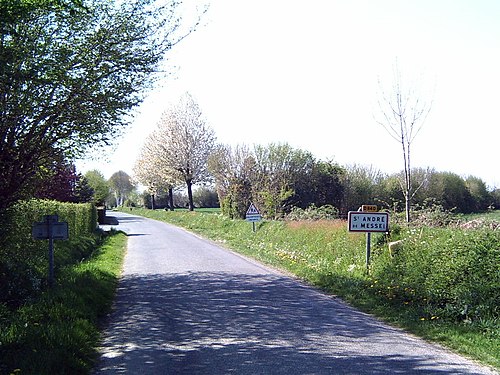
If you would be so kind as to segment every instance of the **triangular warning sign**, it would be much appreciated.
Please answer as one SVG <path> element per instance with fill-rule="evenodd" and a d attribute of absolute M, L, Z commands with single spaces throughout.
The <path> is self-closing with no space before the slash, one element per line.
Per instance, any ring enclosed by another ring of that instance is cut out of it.
<path fill-rule="evenodd" d="M 260 215 L 260 213 L 253 203 L 251 203 L 246 213 L 246 215 Z"/>

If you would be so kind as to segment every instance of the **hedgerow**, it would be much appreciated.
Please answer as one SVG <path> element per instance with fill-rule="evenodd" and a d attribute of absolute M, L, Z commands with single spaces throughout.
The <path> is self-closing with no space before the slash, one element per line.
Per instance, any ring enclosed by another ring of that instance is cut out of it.
<path fill-rule="evenodd" d="M 442 228 L 421 227 L 405 229 L 401 235 L 403 242 L 402 249 L 391 258 L 383 247 L 375 255 L 372 270 L 373 283 L 371 287 L 391 300 L 396 300 L 406 305 L 419 307 L 423 319 L 443 319 L 457 321 L 497 320 L 500 315 L 500 232 L 484 229 L 464 229 L 448 227 Z"/>
<path fill-rule="evenodd" d="M 90 241 L 94 234 L 97 223 L 97 213 L 92 204 L 82 204 L 64 203 L 46 200 L 29 200 L 19 202 L 7 209 L 0 217 L 0 303 L 11 307 L 15 307 L 37 296 L 47 283 L 48 255 L 48 240 L 33 240 L 32 235 L 32 223 L 43 221 L 45 215 L 58 215 L 60 221 L 68 222 L 69 232 L 69 241 L 55 241 L 54 252 L 56 266 L 60 266 L 88 256 L 89 246 L 81 245 L 85 241 Z"/>

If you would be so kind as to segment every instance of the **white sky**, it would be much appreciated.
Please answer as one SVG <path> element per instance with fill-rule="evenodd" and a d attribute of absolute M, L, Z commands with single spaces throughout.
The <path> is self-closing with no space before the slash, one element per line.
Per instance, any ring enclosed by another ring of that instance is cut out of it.
<path fill-rule="evenodd" d="M 145 138 L 154 128 L 162 113 L 182 92 L 189 91 L 197 100 L 221 143 L 229 144 L 266 145 L 272 142 L 288 143 L 294 147 L 309 151 L 319 159 L 331 159 L 343 165 L 354 164 L 371 165 L 387 173 L 399 171 L 403 166 L 401 148 L 374 119 L 378 109 L 378 79 L 389 86 L 392 82 L 392 69 L 397 59 L 404 81 L 416 81 L 423 92 L 421 98 L 433 102 L 431 112 L 412 146 L 413 167 L 430 167 L 440 171 L 451 171 L 463 176 L 473 175 L 481 178 L 491 187 L 500 187 L 499 159 L 500 61 L 500 0 L 212 0 L 202 26 L 168 53 L 168 68 L 174 73 L 148 96 L 114 151 L 102 150 L 110 155 L 97 161 L 76 163 L 80 172 L 98 168 L 107 177 L 120 169 L 132 175 L 132 168 Z"/>

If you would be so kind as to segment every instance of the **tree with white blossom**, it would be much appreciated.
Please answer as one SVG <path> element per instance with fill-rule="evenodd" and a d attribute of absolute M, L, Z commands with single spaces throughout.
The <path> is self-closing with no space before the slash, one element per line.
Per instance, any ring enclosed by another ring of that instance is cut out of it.
<path fill-rule="evenodd" d="M 168 181 L 172 182 L 183 181 L 186 185 L 189 203 L 189 210 L 194 210 L 192 190 L 192 185 L 208 183 L 212 180 L 207 167 L 207 161 L 215 146 L 216 138 L 215 133 L 209 125 L 203 115 L 200 107 L 188 92 L 181 97 L 179 101 L 164 112 L 156 130 L 148 138 L 144 146 L 147 156 L 147 167 L 144 167 L 144 174 L 149 175 L 150 181 Z"/>
<path fill-rule="evenodd" d="M 169 206 L 170 210 L 173 210 L 173 187 L 180 183 L 174 179 L 174 174 L 171 170 L 162 168 L 162 164 L 158 162 L 157 149 L 155 146 L 155 138 L 153 132 L 146 140 L 137 159 L 133 168 L 133 179 L 146 187 L 151 197 L 151 208 L 154 209 L 155 205 L 155 196 L 160 189 L 168 190 L 169 194 Z"/>

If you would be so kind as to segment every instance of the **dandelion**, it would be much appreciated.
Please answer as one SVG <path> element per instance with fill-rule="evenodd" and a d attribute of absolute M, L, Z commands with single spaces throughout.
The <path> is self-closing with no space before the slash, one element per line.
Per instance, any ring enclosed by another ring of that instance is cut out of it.
<path fill-rule="evenodd" d="M 425 317 L 421 317 L 420 320 L 420 321 L 424 321 L 427 319 Z"/>

